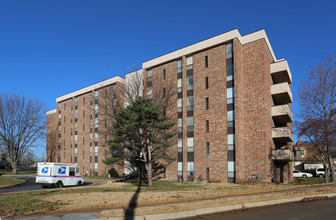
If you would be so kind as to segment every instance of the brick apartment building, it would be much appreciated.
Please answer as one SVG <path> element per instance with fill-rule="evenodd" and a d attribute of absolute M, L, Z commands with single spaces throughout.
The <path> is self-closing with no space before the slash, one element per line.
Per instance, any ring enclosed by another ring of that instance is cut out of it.
<path fill-rule="evenodd" d="M 293 158 L 292 147 L 293 136 L 292 131 L 292 112 L 291 73 L 286 60 L 276 58 L 265 31 L 262 30 L 243 36 L 235 29 L 196 43 L 144 62 L 142 70 L 125 75 L 125 79 L 118 76 L 62 96 L 56 99 L 57 109 L 47 112 L 48 127 L 47 148 L 47 156 L 50 161 L 77 163 L 83 173 L 87 170 L 91 175 L 96 172 L 100 175 L 106 175 L 108 168 L 102 162 L 106 155 L 105 139 L 109 138 L 108 133 L 100 136 L 100 131 L 106 129 L 106 111 L 101 103 L 112 97 L 121 107 L 125 104 L 122 96 L 129 77 L 140 71 L 144 79 L 145 96 L 152 98 L 159 89 L 166 93 L 166 86 L 173 82 L 174 97 L 166 112 L 176 123 L 175 145 L 170 148 L 169 153 L 177 159 L 165 169 L 165 178 L 170 180 L 191 181 L 205 180 L 242 183 L 254 179 L 260 179 L 267 182 L 275 181 L 286 182 L 292 181 Z M 123 164 L 115 164 L 116 168 L 122 173 Z"/>

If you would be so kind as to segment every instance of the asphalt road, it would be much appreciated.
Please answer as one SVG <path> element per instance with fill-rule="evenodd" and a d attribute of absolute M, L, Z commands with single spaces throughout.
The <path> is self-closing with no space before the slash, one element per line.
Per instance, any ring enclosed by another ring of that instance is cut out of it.
<path fill-rule="evenodd" d="M 35 176 L 24 175 L 20 176 L 18 175 L 14 175 L 16 176 L 8 176 L 11 177 L 22 179 L 26 181 L 26 183 L 13 186 L 5 187 L 0 187 L 0 194 L 5 193 L 21 192 L 28 191 L 37 190 L 41 190 L 43 189 L 41 185 L 35 183 Z M 106 179 L 104 183 L 104 181 L 97 181 L 96 185 L 98 185 L 106 183 Z M 84 186 L 85 185 L 88 185 L 93 183 L 91 182 L 85 182 Z M 91 181 L 90 179 L 89 181 Z"/>
<path fill-rule="evenodd" d="M 226 219 L 243 220 L 247 219 L 252 220 L 268 219 L 277 220 L 305 220 L 314 219 L 332 220 L 336 219 L 336 198 L 331 198 L 333 199 L 308 202 L 299 202 L 256 208 L 236 211 L 232 211 L 213 214 L 205 215 L 190 218 L 186 218 L 183 220 L 219 220 Z"/>

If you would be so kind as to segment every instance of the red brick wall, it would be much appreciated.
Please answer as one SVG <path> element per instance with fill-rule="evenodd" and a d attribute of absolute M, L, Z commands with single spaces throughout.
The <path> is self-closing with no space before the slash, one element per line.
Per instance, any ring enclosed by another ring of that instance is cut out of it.
<path fill-rule="evenodd" d="M 264 181 L 270 181 L 271 177 L 271 166 L 272 162 L 271 155 L 271 148 L 274 146 L 272 138 L 272 122 L 271 109 L 272 105 L 271 86 L 270 64 L 272 60 L 264 40 L 260 40 L 241 46 L 239 40 L 234 40 L 235 92 L 236 148 L 236 158 L 237 182 L 242 182 L 248 180 L 254 174 L 259 173 Z"/>

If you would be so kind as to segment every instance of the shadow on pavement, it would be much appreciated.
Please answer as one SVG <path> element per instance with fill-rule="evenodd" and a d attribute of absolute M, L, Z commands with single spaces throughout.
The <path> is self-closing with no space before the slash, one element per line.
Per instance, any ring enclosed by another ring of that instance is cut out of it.
<path fill-rule="evenodd" d="M 127 209 L 125 211 L 125 220 L 133 220 L 134 218 L 134 213 L 137 206 L 137 201 L 139 194 L 141 190 L 141 186 L 142 182 L 143 181 L 139 180 L 137 191 L 135 192 L 131 199 Z"/>

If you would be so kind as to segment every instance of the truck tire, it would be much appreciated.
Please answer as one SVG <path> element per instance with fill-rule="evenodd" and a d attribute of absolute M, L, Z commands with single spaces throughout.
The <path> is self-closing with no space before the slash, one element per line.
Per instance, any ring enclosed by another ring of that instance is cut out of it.
<path fill-rule="evenodd" d="M 57 187 L 55 188 L 62 188 L 63 187 L 63 183 L 60 181 L 58 181 L 55 186 Z"/>
<path fill-rule="evenodd" d="M 80 186 L 82 185 L 82 181 L 78 181 L 77 185 Z"/>

